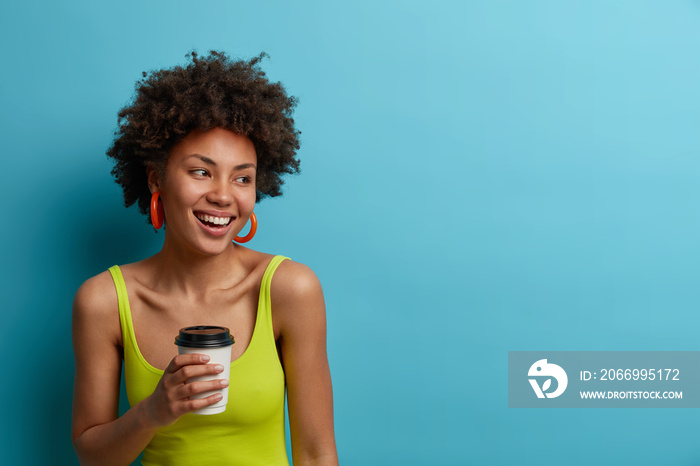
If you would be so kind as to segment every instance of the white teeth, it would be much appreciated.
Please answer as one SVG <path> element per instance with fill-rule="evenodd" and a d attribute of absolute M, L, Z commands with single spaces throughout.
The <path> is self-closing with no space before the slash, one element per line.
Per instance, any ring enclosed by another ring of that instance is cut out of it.
<path fill-rule="evenodd" d="M 216 217 L 208 215 L 201 214 L 197 214 L 197 217 L 201 220 L 211 223 L 219 225 L 227 225 L 230 221 L 231 217 Z"/>

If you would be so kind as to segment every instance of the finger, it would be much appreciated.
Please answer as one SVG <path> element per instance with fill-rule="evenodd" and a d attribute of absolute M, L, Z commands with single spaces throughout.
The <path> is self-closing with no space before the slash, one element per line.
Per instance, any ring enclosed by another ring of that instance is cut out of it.
<path fill-rule="evenodd" d="M 210 375 L 218 375 L 224 371 L 224 366 L 219 364 L 199 364 L 197 365 L 187 365 L 179 369 L 171 375 L 170 384 L 175 385 L 185 383 L 192 378 Z"/>
<path fill-rule="evenodd" d="M 199 399 L 192 399 L 186 402 L 187 404 L 187 412 L 189 412 L 209 406 L 221 400 L 224 396 L 220 393 L 215 393 L 205 398 Z"/>
<path fill-rule="evenodd" d="M 176 356 L 172 359 L 165 372 L 174 373 L 182 367 L 188 365 L 202 364 L 206 364 L 210 359 L 209 355 L 197 353 L 193 353 L 191 354 L 181 354 Z"/>
<path fill-rule="evenodd" d="M 179 399 L 183 399 L 214 390 L 219 390 L 227 387 L 229 384 L 228 380 L 224 379 L 216 379 L 216 380 L 192 382 L 181 385 L 177 390 L 177 396 Z"/>

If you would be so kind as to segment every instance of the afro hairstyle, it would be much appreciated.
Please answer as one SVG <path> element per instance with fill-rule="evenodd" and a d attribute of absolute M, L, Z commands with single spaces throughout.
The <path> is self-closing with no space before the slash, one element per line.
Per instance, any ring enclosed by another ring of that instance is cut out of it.
<path fill-rule="evenodd" d="M 300 132 L 295 129 L 292 114 L 297 102 L 296 97 L 288 96 L 281 83 L 271 83 L 259 66 L 260 61 L 268 55 L 264 52 L 248 61 L 231 59 L 224 52 L 212 51 L 206 56 L 200 56 L 194 51 L 186 55 L 189 61 L 186 65 L 143 73 L 143 78 L 136 83 L 133 101 L 120 110 L 113 143 L 106 153 L 115 163 L 111 173 L 122 188 L 126 207 L 137 204 L 140 211 L 150 220 L 149 212 L 151 195 L 148 184 L 146 167 L 151 166 L 163 177 L 171 149 L 193 130 L 207 131 L 216 127 L 224 128 L 249 138 L 254 144 L 257 157 L 256 202 L 265 197 L 281 196 L 282 175 L 300 172 L 296 153 L 300 146 L 299 138 Z"/>

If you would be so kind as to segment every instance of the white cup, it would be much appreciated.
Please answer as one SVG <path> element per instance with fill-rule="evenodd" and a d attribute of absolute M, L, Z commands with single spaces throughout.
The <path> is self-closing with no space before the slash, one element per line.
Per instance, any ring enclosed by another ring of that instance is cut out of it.
<path fill-rule="evenodd" d="M 220 364 L 224 367 L 224 371 L 218 374 L 208 375 L 190 378 L 187 382 L 198 381 L 207 381 L 219 379 L 229 379 L 230 373 L 231 346 L 234 342 L 228 328 L 224 327 L 200 325 L 181 329 L 175 343 L 178 347 L 179 354 L 207 354 L 211 360 L 206 364 Z M 217 414 L 225 411 L 228 399 L 228 387 L 192 395 L 191 399 L 200 399 L 210 396 L 215 393 L 222 393 L 222 399 L 216 403 L 192 412 L 196 414 Z"/>

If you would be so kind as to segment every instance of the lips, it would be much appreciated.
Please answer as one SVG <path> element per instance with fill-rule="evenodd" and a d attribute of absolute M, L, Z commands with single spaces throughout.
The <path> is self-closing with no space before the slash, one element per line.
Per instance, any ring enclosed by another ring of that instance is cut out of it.
<path fill-rule="evenodd" d="M 195 212 L 194 214 L 203 230 L 207 233 L 213 236 L 223 236 L 228 232 L 232 224 L 233 217 L 223 213 L 205 212 Z"/>
<path fill-rule="evenodd" d="M 225 226 L 229 224 L 232 217 L 225 217 L 209 215 L 202 213 L 197 212 L 195 215 L 200 221 L 211 226 Z"/>

